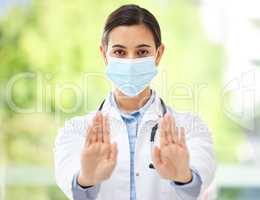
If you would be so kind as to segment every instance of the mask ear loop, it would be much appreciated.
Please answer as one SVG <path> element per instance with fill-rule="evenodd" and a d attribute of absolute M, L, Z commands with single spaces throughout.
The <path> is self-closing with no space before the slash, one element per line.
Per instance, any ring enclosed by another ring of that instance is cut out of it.
<path fill-rule="evenodd" d="M 152 127 L 150 139 L 151 146 L 150 151 L 152 155 L 154 143 L 156 132 L 158 128 L 159 124 L 158 123 L 156 124 Z M 160 97 L 160 100 L 162 108 L 162 117 L 166 114 L 167 110 L 166 106 L 163 100 Z M 151 169 L 155 169 L 154 165 L 151 162 L 149 165 L 150 170 Z"/>
<path fill-rule="evenodd" d="M 159 52 L 157 47 L 155 56 L 153 56 L 154 58 L 155 66 L 156 64 L 156 60 L 159 53 L 157 52 Z"/>

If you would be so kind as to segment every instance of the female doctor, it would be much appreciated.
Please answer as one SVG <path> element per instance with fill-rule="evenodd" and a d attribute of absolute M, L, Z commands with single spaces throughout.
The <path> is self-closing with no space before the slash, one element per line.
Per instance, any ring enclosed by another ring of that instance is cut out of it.
<path fill-rule="evenodd" d="M 178 113 L 166 105 L 162 99 L 149 86 L 150 81 L 156 76 L 159 63 L 164 51 L 164 46 L 161 41 L 161 34 L 159 24 L 153 15 L 147 10 L 136 5 L 123 5 L 110 14 L 105 25 L 100 49 L 106 65 L 106 76 L 111 80 L 115 87 L 104 100 L 97 110 L 84 116 L 75 117 L 65 123 L 64 127 L 60 129 L 55 141 L 54 153 L 55 157 L 55 176 L 58 185 L 69 199 L 80 200 L 191 200 L 199 199 L 212 181 L 215 173 L 215 161 L 211 136 L 206 125 L 199 118 L 187 113 Z"/>

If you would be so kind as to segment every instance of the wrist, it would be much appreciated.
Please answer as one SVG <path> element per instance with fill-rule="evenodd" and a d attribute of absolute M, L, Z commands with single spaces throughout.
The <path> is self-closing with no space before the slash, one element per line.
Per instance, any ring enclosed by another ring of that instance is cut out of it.
<path fill-rule="evenodd" d="M 77 177 L 77 179 L 76 179 L 78 184 L 82 187 L 86 188 L 94 186 L 96 183 L 89 178 L 87 178 L 84 176 L 83 176 L 81 172 L 80 172 Z"/>
<path fill-rule="evenodd" d="M 175 183 L 184 184 L 190 183 L 192 180 L 193 179 L 192 172 L 189 168 L 188 170 L 187 170 L 183 173 L 182 174 L 179 178 L 175 178 L 174 181 Z"/>

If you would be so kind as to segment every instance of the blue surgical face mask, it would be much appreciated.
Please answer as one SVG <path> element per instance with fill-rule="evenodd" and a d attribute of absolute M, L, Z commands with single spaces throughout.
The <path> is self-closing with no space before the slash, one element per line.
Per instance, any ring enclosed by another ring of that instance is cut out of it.
<path fill-rule="evenodd" d="M 106 69 L 106 74 L 108 77 L 121 92 L 130 97 L 136 96 L 140 93 L 149 85 L 151 81 L 155 76 L 158 73 L 154 57 L 148 57 L 132 59 L 118 58 L 112 57 L 108 57 L 108 63 Z"/>

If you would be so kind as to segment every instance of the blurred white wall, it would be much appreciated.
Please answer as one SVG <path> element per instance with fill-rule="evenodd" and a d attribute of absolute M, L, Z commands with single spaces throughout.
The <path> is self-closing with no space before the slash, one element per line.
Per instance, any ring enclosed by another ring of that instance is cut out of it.
<path fill-rule="evenodd" d="M 225 67 L 223 77 L 223 110 L 229 118 L 246 130 L 246 133 L 255 133 L 258 138 L 260 137 L 257 117 L 260 113 L 257 108 L 260 107 L 260 0 L 201 0 L 201 15 L 205 31 L 210 41 L 217 44 L 222 44 L 225 49 Z M 259 153 L 252 155 L 248 152 L 244 153 L 241 153 L 252 157 L 259 156 Z M 260 162 L 260 156 L 254 159 Z M 226 98 L 228 96 L 231 100 Z"/>

